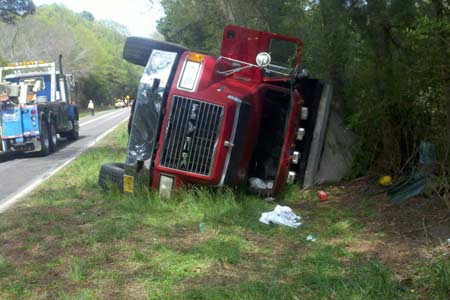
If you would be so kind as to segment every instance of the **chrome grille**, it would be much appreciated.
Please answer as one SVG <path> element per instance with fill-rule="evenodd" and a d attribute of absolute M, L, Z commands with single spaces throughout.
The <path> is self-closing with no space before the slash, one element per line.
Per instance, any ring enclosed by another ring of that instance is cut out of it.
<path fill-rule="evenodd" d="M 223 117 L 223 106 L 213 104 L 180 96 L 174 96 L 171 107 L 168 125 L 166 129 L 160 161 L 160 165 L 164 167 L 181 170 L 192 173 L 204 175 L 210 175 L 217 147 L 218 139 Z"/>

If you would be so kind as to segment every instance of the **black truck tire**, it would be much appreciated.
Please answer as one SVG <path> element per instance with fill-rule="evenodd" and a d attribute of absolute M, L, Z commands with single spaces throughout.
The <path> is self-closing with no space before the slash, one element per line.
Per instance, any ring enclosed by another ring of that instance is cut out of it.
<path fill-rule="evenodd" d="M 162 41 L 155 40 L 147 38 L 137 37 L 128 37 L 125 43 L 123 54 L 123 58 L 128 61 L 134 64 L 142 66 L 146 66 L 151 53 L 153 49 L 156 49 L 164 51 L 173 52 L 180 54 L 188 50 L 188 49 L 173 43 Z"/>
<path fill-rule="evenodd" d="M 79 137 L 79 125 L 77 120 L 72 120 L 72 128 L 65 136 L 70 140 L 77 140 Z"/>
<path fill-rule="evenodd" d="M 49 135 L 49 148 L 50 152 L 56 152 L 58 148 L 57 139 L 56 125 L 53 120 L 52 122 L 48 125 Z"/>
<path fill-rule="evenodd" d="M 121 191 L 123 191 L 124 163 L 109 163 L 101 166 L 99 174 L 98 183 L 101 188 L 105 191 L 109 190 L 111 186 L 115 186 Z"/>
<path fill-rule="evenodd" d="M 47 122 L 43 119 L 41 119 L 40 122 L 40 141 L 41 149 L 38 154 L 41 156 L 48 156 L 50 153 L 50 145 L 49 128 Z"/>

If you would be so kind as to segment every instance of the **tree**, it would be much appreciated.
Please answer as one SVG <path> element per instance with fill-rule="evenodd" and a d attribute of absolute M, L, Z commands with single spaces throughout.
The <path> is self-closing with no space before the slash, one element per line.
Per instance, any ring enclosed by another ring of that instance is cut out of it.
<path fill-rule="evenodd" d="M 107 27 L 123 36 L 129 36 L 130 34 L 130 33 L 127 27 L 121 24 L 111 20 L 102 20 L 101 23 L 102 24 Z"/>
<path fill-rule="evenodd" d="M 23 17 L 29 14 L 33 14 L 35 11 L 35 6 L 32 0 L 0 0 L 0 21 L 8 23 L 13 23 L 17 21 L 17 17 Z"/>
<path fill-rule="evenodd" d="M 91 13 L 88 11 L 82 11 L 80 14 L 80 16 L 87 20 L 92 22 L 93 20 L 94 22 L 95 18 L 92 13 Z"/>
<path fill-rule="evenodd" d="M 63 55 L 64 71 L 75 76 L 77 83 L 77 91 L 76 100 L 83 108 L 89 98 L 95 98 L 98 104 L 111 105 L 114 98 L 122 96 L 127 91 L 131 96 L 137 89 L 138 81 L 142 71 L 139 67 L 134 66 L 122 59 L 122 52 L 125 39 L 124 30 L 120 25 L 105 21 L 88 20 L 77 13 L 73 12 L 62 6 L 56 5 L 45 5 L 39 7 L 34 15 L 25 17 L 12 24 L 5 24 L 0 27 L 0 52 L 5 61 L 36 60 L 40 59 L 50 62 L 56 61 L 60 53 Z"/>
<path fill-rule="evenodd" d="M 82 76 L 89 72 L 93 65 L 88 60 L 88 49 L 80 47 L 72 31 L 68 28 L 64 26 L 53 26 L 40 22 L 36 16 L 30 16 L 14 24 L 8 24 L 0 29 L 0 42 L 1 40 L 0 50 L 4 57 L 10 61 L 20 61 L 41 59 L 47 61 L 56 61 L 59 54 L 63 54 L 65 68 L 76 74 Z M 53 40 L 49 43 L 49 37 Z"/>
<path fill-rule="evenodd" d="M 167 15 L 158 22 L 158 30 L 164 37 L 167 41 L 178 43 L 195 50 L 217 54 L 219 53 L 223 27 L 228 24 L 235 24 L 263 30 L 275 31 L 284 30 L 290 26 L 282 21 L 286 19 L 284 16 L 289 13 L 289 7 L 286 7 L 284 2 L 268 0 L 208 0 L 204 1 L 198 0 L 162 0 L 161 3 Z M 304 1 L 293 1 L 296 3 L 301 3 Z"/>

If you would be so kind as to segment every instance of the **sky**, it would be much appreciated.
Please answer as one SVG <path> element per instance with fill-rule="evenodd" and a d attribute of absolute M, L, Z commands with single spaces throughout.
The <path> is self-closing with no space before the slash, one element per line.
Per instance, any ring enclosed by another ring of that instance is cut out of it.
<path fill-rule="evenodd" d="M 150 37 L 156 30 L 156 21 L 164 16 L 163 10 L 158 1 L 144 0 L 33 0 L 36 6 L 53 3 L 62 4 L 75 12 L 88 11 L 92 13 L 96 19 L 107 19 L 112 20 L 126 26 L 131 34 L 131 35 L 136 36 Z M 154 1 L 154 5 L 150 3 Z"/>

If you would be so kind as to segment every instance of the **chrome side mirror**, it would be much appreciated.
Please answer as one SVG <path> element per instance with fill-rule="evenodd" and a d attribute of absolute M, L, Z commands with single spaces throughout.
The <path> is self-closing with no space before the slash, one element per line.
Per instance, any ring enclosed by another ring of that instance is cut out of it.
<path fill-rule="evenodd" d="M 259 67 L 263 68 L 268 66 L 271 62 L 271 57 L 269 53 L 265 52 L 261 52 L 257 55 L 256 59 L 256 63 Z"/>

